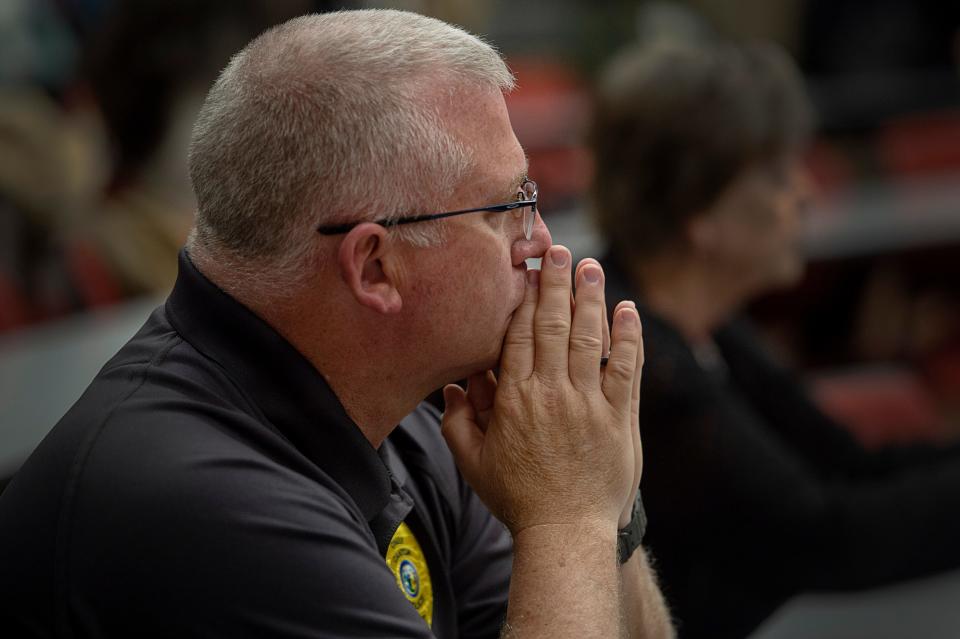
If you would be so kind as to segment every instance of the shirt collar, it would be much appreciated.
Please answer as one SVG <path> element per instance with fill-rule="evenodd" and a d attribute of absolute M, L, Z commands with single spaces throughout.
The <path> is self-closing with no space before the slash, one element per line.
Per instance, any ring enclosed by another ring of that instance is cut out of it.
<path fill-rule="evenodd" d="M 323 377 L 309 361 L 267 323 L 205 277 L 191 261 L 185 250 L 180 251 L 178 276 L 173 290 L 165 305 L 171 323 L 184 339 L 207 357 L 217 362 L 259 407 L 271 424 L 297 448 L 348 492 L 368 521 L 385 507 L 391 495 L 390 474 L 382 459 L 349 416 Z"/>

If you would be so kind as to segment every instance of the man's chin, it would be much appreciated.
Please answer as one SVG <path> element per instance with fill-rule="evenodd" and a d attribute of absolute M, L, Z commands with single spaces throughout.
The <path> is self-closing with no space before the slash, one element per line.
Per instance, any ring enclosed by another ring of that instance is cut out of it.
<path fill-rule="evenodd" d="M 469 364 L 465 364 L 462 368 L 458 369 L 456 378 L 452 381 L 468 379 L 472 375 L 484 373 L 489 370 L 498 371 L 503 354 L 503 348 L 506 332 L 506 328 L 512 318 L 512 313 L 507 319 L 506 325 L 501 335 L 495 351 L 491 350 L 490 354 L 486 357 L 478 358 Z"/>
<path fill-rule="evenodd" d="M 471 364 L 466 365 L 455 372 L 452 379 L 448 380 L 448 383 L 460 382 L 466 380 L 475 375 L 484 374 L 489 370 L 498 371 L 500 363 L 500 355 L 498 354 L 487 359 L 479 360 Z"/>

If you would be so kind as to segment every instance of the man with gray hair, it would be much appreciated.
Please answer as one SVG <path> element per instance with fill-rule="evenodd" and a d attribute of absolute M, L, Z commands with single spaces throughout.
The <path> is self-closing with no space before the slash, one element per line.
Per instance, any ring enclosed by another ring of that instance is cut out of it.
<path fill-rule="evenodd" d="M 401 11 L 359 11 L 301 17 L 262 34 L 232 60 L 208 95 L 194 131 L 189 167 L 200 207 L 174 290 L 37 449 L 0 499 L 0 625 L 18 636 L 492 637 L 664 637 L 673 632 L 640 543 L 644 519 L 637 491 L 643 465 L 637 418 L 643 352 L 639 318 L 630 301 L 616 307 L 608 330 L 601 269 L 594 259 L 580 262 L 571 287 L 571 253 L 552 241 L 536 210 L 537 195 L 501 95 L 514 83 L 500 56 L 482 41 L 442 22 Z M 420 400 L 433 389 L 469 377 L 468 389 L 447 385 L 443 420 Z M 527 270 L 526 259 L 542 257 L 542 271 Z"/>

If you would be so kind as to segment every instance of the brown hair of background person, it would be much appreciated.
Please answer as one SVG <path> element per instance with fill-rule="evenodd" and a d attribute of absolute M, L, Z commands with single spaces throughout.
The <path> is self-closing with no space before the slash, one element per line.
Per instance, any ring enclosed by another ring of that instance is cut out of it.
<path fill-rule="evenodd" d="M 112 0 L 105 9 L 102 21 L 84 40 L 78 72 L 78 93 L 88 98 L 90 109 L 101 122 L 108 164 L 105 184 L 80 221 L 66 235 L 64 253 L 68 254 L 72 278 L 97 293 L 84 295 L 90 305 L 115 302 L 128 297 L 165 294 L 172 288 L 177 272 L 176 254 L 190 229 L 196 204 L 190 188 L 186 157 L 192 123 L 202 103 L 207 88 L 241 45 L 272 25 L 318 6 L 317 0 L 215 0 L 199 3 L 182 0 Z"/>
<path fill-rule="evenodd" d="M 599 91 L 591 137 L 596 163 L 592 192 L 598 225 L 619 257 L 669 250 L 680 241 L 682 224 L 711 205 L 748 165 L 774 161 L 805 144 L 811 131 L 812 115 L 798 72 L 783 52 L 771 45 L 758 43 L 741 46 L 694 47 L 663 43 L 650 51 L 623 54 L 608 70 Z"/>

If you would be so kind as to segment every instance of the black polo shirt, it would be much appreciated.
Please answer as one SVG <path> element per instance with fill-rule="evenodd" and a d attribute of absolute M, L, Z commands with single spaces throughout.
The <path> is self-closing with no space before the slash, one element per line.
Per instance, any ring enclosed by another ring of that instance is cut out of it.
<path fill-rule="evenodd" d="M 437 413 L 425 404 L 403 421 L 378 451 L 367 442 L 316 369 L 272 328 L 210 282 L 181 253 L 179 278 L 169 299 L 151 315 L 144 327 L 107 363 L 84 394 L 44 440 L 0 497 L 0 635 L 14 637 L 496 637 L 505 613 L 510 565 L 510 538 L 461 478 L 439 433 Z"/>

